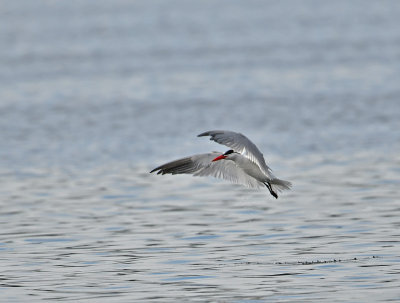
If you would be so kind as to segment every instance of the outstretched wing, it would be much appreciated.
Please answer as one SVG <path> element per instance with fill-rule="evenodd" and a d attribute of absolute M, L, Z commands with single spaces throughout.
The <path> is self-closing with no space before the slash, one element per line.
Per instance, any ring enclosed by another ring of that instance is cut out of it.
<path fill-rule="evenodd" d="M 192 174 L 195 176 L 211 176 L 227 180 L 233 183 L 241 184 L 249 187 L 256 188 L 263 187 L 263 184 L 247 174 L 232 161 L 218 161 L 212 162 L 213 159 L 222 154 L 218 152 L 211 152 L 213 153 L 199 154 L 169 162 L 154 169 L 150 173 L 158 171 L 157 174 Z"/>
<path fill-rule="evenodd" d="M 205 136 L 211 136 L 210 140 L 212 140 L 220 144 L 227 146 L 240 153 L 247 158 L 259 166 L 262 171 L 272 178 L 273 176 L 270 169 L 266 163 L 263 155 L 254 143 L 252 142 L 245 136 L 243 134 L 230 131 L 220 130 L 212 130 L 214 131 L 209 131 L 199 134 L 198 137 Z"/>

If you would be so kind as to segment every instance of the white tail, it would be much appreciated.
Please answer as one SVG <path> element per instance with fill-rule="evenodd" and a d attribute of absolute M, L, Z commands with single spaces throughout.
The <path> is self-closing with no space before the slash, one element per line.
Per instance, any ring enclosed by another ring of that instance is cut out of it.
<path fill-rule="evenodd" d="M 268 182 L 270 183 L 273 190 L 276 191 L 288 190 L 290 189 L 292 185 L 291 182 L 283 180 L 276 178 L 275 178 Z"/>

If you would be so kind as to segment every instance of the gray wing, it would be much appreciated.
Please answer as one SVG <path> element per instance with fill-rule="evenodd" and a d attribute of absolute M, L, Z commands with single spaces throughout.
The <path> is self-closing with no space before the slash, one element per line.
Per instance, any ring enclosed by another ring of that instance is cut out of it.
<path fill-rule="evenodd" d="M 200 154 L 187 157 L 173 161 L 167 163 L 153 169 L 150 173 L 157 171 L 157 174 L 163 174 L 161 175 L 168 174 L 193 174 L 197 172 L 205 167 L 211 163 L 213 163 L 212 160 L 219 155 L 223 153 L 215 152 L 211 152 L 213 153 Z"/>
<path fill-rule="evenodd" d="M 211 152 L 213 153 L 199 154 L 195 155 L 170 162 L 153 169 L 150 173 L 158 171 L 157 174 L 192 174 L 195 176 L 211 176 L 227 180 L 233 183 L 245 185 L 245 186 L 255 188 L 264 187 L 263 183 L 260 182 L 248 175 L 232 161 L 218 161 L 212 162 L 213 159 L 222 154 L 219 152 Z"/>
<path fill-rule="evenodd" d="M 205 136 L 211 136 L 210 140 L 212 140 L 220 144 L 222 144 L 231 148 L 235 151 L 240 153 L 247 158 L 252 161 L 256 164 L 268 175 L 273 177 L 271 170 L 266 163 L 263 155 L 254 143 L 252 142 L 245 136 L 243 134 L 230 131 L 220 130 L 212 130 L 214 131 L 209 131 L 199 134 L 198 137 Z"/>

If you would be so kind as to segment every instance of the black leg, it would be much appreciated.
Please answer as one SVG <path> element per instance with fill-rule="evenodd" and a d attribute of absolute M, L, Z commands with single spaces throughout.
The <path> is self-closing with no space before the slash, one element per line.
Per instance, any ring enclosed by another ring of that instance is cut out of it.
<path fill-rule="evenodd" d="M 268 182 L 264 183 L 264 184 L 268 189 L 269 190 L 271 195 L 275 197 L 277 200 L 278 196 L 277 193 L 273 191 L 270 183 Z"/>

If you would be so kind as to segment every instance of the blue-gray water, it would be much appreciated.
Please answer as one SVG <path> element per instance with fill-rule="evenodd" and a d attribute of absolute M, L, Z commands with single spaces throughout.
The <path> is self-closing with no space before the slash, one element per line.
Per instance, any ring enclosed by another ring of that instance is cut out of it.
<path fill-rule="evenodd" d="M 125 302 L 391 302 L 400 300 L 400 64 L 400 1 L 189 1 L 185 0 L 155 1 L 22 1 L 3 1 L 0 5 L 0 167 L 0 301 L 5 302 L 44 301 Z M 228 149 L 195 135 L 209 129 L 229 129 L 245 133 L 259 146 L 276 175 L 293 182 L 293 189 L 275 200 L 265 191 L 251 190 L 214 179 L 150 175 L 148 171 L 164 162 L 195 153 Z"/>

